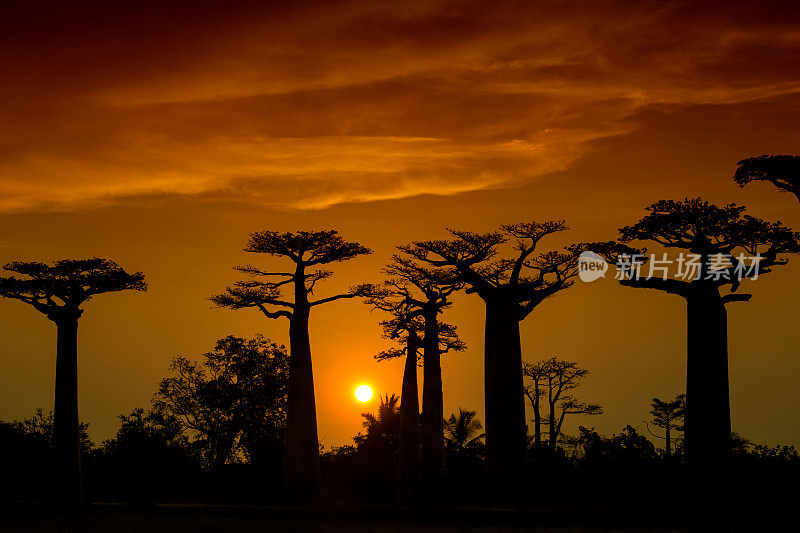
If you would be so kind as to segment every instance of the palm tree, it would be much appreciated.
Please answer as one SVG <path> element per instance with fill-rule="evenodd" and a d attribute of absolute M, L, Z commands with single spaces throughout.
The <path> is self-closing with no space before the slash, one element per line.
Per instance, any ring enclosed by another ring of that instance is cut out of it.
<path fill-rule="evenodd" d="M 481 422 L 476 417 L 477 411 L 466 411 L 460 408 L 458 416 L 453 414 L 444 422 L 444 432 L 445 444 L 447 451 L 455 455 L 470 456 L 475 456 L 482 455 L 484 451 L 484 444 L 483 440 L 485 436 Z"/>
<path fill-rule="evenodd" d="M 369 413 L 368 412 L 362 413 L 363 420 L 362 424 L 366 431 L 366 434 L 359 433 L 355 438 L 357 446 L 362 447 L 366 445 L 375 444 L 387 445 L 388 449 L 394 451 L 398 449 L 399 445 L 400 423 L 400 412 L 399 403 L 400 399 L 394 392 L 390 397 L 387 392 L 385 396 L 380 398 L 380 403 L 377 414 Z"/>

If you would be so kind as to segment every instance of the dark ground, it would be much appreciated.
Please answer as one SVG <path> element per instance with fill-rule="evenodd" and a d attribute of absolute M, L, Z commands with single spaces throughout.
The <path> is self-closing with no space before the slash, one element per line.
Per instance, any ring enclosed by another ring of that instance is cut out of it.
<path fill-rule="evenodd" d="M 479 531 L 594 532 L 629 531 L 656 532 L 800 531 L 800 509 L 796 503 L 771 508 L 738 506 L 734 509 L 590 507 L 546 507 L 522 509 L 448 508 L 405 510 L 394 507 L 308 508 L 241 506 L 204 504 L 160 504 L 139 506 L 94 503 L 73 516 L 66 516 L 35 506 L 0 511 L 0 531 L 131 532 L 221 532 L 228 533 L 258 531 L 281 532 L 393 532 L 408 531 L 441 532 Z"/>

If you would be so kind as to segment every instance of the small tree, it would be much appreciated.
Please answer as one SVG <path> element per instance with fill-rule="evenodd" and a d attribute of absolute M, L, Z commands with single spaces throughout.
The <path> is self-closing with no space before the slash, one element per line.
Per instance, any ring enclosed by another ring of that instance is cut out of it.
<path fill-rule="evenodd" d="M 229 336 L 218 341 L 214 350 L 205 354 L 202 362 L 196 363 L 184 357 L 176 357 L 171 365 L 174 375 L 162 380 L 154 400 L 154 406 L 157 412 L 179 421 L 183 430 L 194 436 L 204 450 L 206 468 L 216 470 L 233 458 L 242 438 L 248 444 L 247 437 L 256 433 L 268 433 L 276 440 L 282 435 L 284 425 L 288 366 L 288 358 L 285 348 L 259 335 L 250 340 Z"/>
<path fill-rule="evenodd" d="M 285 318 L 289 320 L 290 362 L 283 464 L 283 477 L 288 489 L 301 497 L 313 491 L 320 478 L 319 455 L 311 350 L 308 329 L 310 312 L 314 307 L 337 300 L 368 296 L 375 287 L 368 285 L 354 286 L 348 292 L 314 300 L 309 299 L 319 282 L 332 276 L 332 272 L 318 267 L 350 260 L 362 255 L 370 254 L 371 250 L 357 243 L 344 241 L 337 231 L 327 231 L 284 233 L 265 231 L 251 234 L 245 251 L 284 258 L 294 265 L 289 271 L 263 270 L 253 266 L 235 266 L 235 270 L 250 276 L 249 280 L 237 282 L 223 293 L 210 298 L 216 305 L 233 309 L 256 308 L 269 319 Z M 292 298 L 284 299 L 281 292 L 288 287 L 293 294 Z"/>
<path fill-rule="evenodd" d="M 487 472 L 497 488 L 511 494 L 526 470 L 526 431 L 519 322 L 525 318 L 544 300 L 571 286 L 577 271 L 577 255 L 574 248 L 537 253 L 537 245 L 545 236 L 569 229 L 563 221 L 523 223 L 501 226 L 500 231 L 482 234 L 450 230 L 452 239 L 416 242 L 400 249 L 421 262 L 440 268 L 454 269 L 465 284 L 469 293 L 475 293 L 484 301 L 486 308 L 485 341 L 485 381 Z M 498 258 L 498 248 L 510 240 L 515 242 L 516 254 L 509 259 Z"/>
<path fill-rule="evenodd" d="M 733 179 L 742 187 L 753 181 L 766 181 L 771 183 L 782 192 L 788 192 L 795 195 L 800 201 L 800 156 L 780 155 L 775 156 L 763 155 L 745 159 L 738 162 L 738 166 Z"/>
<path fill-rule="evenodd" d="M 664 438 L 654 434 L 656 437 L 665 439 L 665 462 L 670 463 L 672 459 L 672 430 L 683 432 L 684 428 L 685 404 L 685 394 L 679 394 L 671 401 L 664 402 L 658 398 L 653 398 L 651 404 L 651 418 L 650 422 L 656 427 L 664 429 L 665 433 Z"/>
<path fill-rule="evenodd" d="M 398 406 L 400 399 L 396 394 L 385 394 L 380 400 L 377 414 L 362 412 L 362 425 L 367 433 L 359 433 L 354 439 L 356 445 L 359 450 L 372 447 L 387 451 L 391 454 L 396 453 L 399 448 L 400 428 L 400 411 Z"/>
<path fill-rule="evenodd" d="M 57 468 L 57 490 L 62 501 L 73 502 L 82 500 L 80 448 L 80 425 L 78 415 L 77 361 L 77 334 L 78 320 L 83 312 L 82 305 L 98 294 L 128 290 L 145 291 L 146 287 L 143 274 L 138 272 L 131 275 L 111 260 L 94 258 L 82 260 L 61 260 L 49 265 L 39 262 L 12 262 L 5 265 L 4 269 L 20 276 L 0 277 L 0 296 L 19 300 L 30 305 L 57 325 L 56 377 L 54 417 L 54 434 Z"/>
<path fill-rule="evenodd" d="M 530 379 L 530 383 L 525 387 L 525 392 L 533 408 L 534 414 L 534 446 L 540 447 L 542 443 L 541 428 L 542 423 L 548 426 L 549 434 L 548 444 L 551 449 L 555 449 L 561 432 L 565 416 L 578 414 L 593 415 L 603 414 L 603 408 L 599 404 L 583 402 L 576 399 L 570 392 L 578 387 L 588 375 L 588 370 L 581 368 L 574 362 L 560 360 L 555 357 L 551 358 L 534 363 L 524 363 L 523 370 L 525 376 Z M 547 417 L 542 417 L 540 406 L 542 397 L 546 401 L 548 409 Z"/>
<path fill-rule="evenodd" d="M 621 266 L 620 284 L 624 286 L 654 289 L 682 297 L 687 303 L 687 373 L 685 446 L 688 465 L 697 473 L 707 474 L 706 479 L 714 479 L 725 471 L 728 461 L 731 431 L 728 374 L 727 325 L 726 304 L 733 302 L 749 301 L 751 295 L 737 293 L 743 279 L 769 273 L 774 267 L 786 264 L 789 260 L 782 255 L 800 252 L 800 236 L 779 222 L 771 223 L 744 214 L 745 207 L 732 204 L 720 207 L 697 198 L 680 201 L 658 201 L 647 208 L 648 214 L 636 223 L 621 229 L 619 242 L 595 243 L 593 248 Z M 633 242 L 650 242 L 668 249 L 678 249 L 689 252 L 688 258 L 681 253 L 679 277 L 669 278 L 666 274 L 641 276 L 641 266 L 634 266 L 632 259 L 641 251 L 627 246 Z"/>

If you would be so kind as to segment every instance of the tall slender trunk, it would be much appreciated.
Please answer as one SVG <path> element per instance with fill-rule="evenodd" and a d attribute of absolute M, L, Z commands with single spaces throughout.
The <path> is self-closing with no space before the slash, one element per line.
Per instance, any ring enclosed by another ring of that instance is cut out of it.
<path fill-rule="evenodd" d="M 422 451 L 423 473 L 427 499 L 440 492 L 440 485 L 445 473 L 443 427 L 443 397 L 439 339 L 439 327 L 436 309 L 426 309 L 424 315 L 425 327 L 423 364 L 422 425 Z"/>
<path fill-rule="evenodd" d="M 509 299 L 498 297 L 491 297 L 486 300 L 485 350 L 485 388 L 487 475 L 494 486 L 510 495 L 524 476 L 526 468 L 526 431 L 522 366 L 518 313 L 515 303 Z"/>
<path fill-rule="evenodd" d="M 730 434 L 731 430 L 727 351 L 727 315 L 717 287 L 701 285 L 687 296 L 687 371 L 686 426 L 685 438 L 687 461 L 690 471 L 711 481 L 723 477 L 727 471 L 730 448 Z"/>
<path fill-rule="evenodd" d="M 535 390 L 532 405 L 534 417 L 534 445 L 536 449 L 541 448 L 542 443 L 541 432 L 541 417 L 540 408 L 539 385 L 537 380 L 534 383 Z"/>
<path fill-rule="evenodd" d="M 551 449 L 555 450 L 556 446 L 556 435 L 555 408 L 555 402 L 550 402 L 549 405 L 548 423 L 548 427 L 549 435 L 548 444 Z"/>
<path fill-rule="evenodd" d="M 417 379 L 417 361 L 419 340 L 416 333 L 412 330 L 408 335 L 401 394 L 400 417 L 400 501 L 405 504 L 413 504 L 419 501 L 421 461 L 420 448 L 420 418 Z"/>
<path fill-rule="evenodd" d="M 61 312 L 58 317 L 50 317 L 57 324 L 57 349 L 54 415 L 54 434 L 57 475 L 57 498 L 64 503 L 72 503 L 82 500 L 81 462 L 80 457 L 80 437 L 78 407 L 77 370 L 77 335 L 79 310 Z"/>
<path fill-rule="evenodd" d="M 283 462 L 283 477 L 285 486 L 290 492 L 289 496 L 300 498 L 311 497 L 320 479 L 319 453 L 312 362 L 308 329 L 309 309 L 304 293 L 300 299 L 296 298 L 292 317 L 290 321 L 290 363 L 287 396 L 286 429 Z"/>

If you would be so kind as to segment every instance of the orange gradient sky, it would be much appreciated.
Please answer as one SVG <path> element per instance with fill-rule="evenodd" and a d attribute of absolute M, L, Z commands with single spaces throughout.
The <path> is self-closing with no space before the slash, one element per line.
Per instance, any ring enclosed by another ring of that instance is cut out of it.
<path fill-rule="evenodd" d="M 198 357 L 222 336 L 262 334 L 288 343 L 286 322 L 267 320 L 255 311 L 214 310 L 206 298 L 238 278 L 230 267 L 245 262 L 266 263 L 241 251 L 248 233 L 260 230 L 334 229 L 376 250 L 372 256 L 340 265 L 320 295 L 362 281 L 380 281 L 380 269 L 398 243 L 444 236 L 445 226 L 481 231 L 518 220 L 566 218 L 573 229 L 548 244 L 614 238 L 617 228 L 641 217 L 643 207 L 658 199 L 701 195 L 711 201 L 745 203 L 752 214 L 800 228 L 800 205 L 762 183 L 741 190 L 731 180 L 737 159 L 765 153 L 797 153 L 800 145 L 800 12 L 789 3 L 589 2 L 139 2 L 128 7 L 108 2 L 28 2 L 2 6 L 0 35 L 0 261 L 101 256 L 148 275 L 148 293 L 104 295 L 89 303 L 80 326 L 80 412 L 97 442 L 114 434 L 117 415 L 147 404 L 173 356 Z M 604 404 L 606 415 L 567 421 L 567 433 L 580 423 L 610 434 L 629 423 L 641 428 L 652 396 L 672 396 L 685 386 L 684 306 L 676 296 L 618 287 L 611 280 L 579 285 L 544 303 L 521 326 L 526 360 L 556 356 L 577 361 L 592 372 L 579 397 Z M 800 443 L 800 365 L 796 337 L 800 259 L 751 284 L 752 302 L 729 306 L 733 429 L 760 443 Z M 371 356 L 382 348 L 378 314 L 358 302 L 344 301 L 316 308 L 311 325 L 320 436 L 326 446 L 346 443 L 360 428 L 360 411 L 373 407 L 379 393 L 400 391 L 401 361 L 376 363 Z M 56 327 L 23 303 L 0 300 L 0 418 L 20 418 L 52 403 Z M 483 419 L 482 307 L 476 297 L 459 295 L 447 319 L 458 325 L 469 351 L 446 356 L 443 365 L 445 412 L 476 408 Z M 359 404 L 352 391 L 364 382 L 376 392 L 371 403 Z"/>

